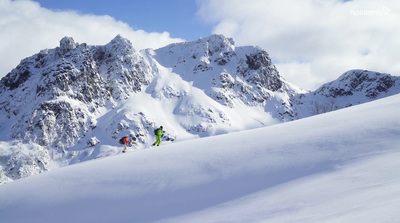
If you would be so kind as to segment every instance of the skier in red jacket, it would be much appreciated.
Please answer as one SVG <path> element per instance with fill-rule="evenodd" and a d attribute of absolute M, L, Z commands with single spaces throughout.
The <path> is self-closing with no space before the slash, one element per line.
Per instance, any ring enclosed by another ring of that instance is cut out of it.
<path fill-rule="evenodd" d="M 127 144 L 131 142 L 132 141 L 128 141 L 128 136 L 126 136 L 123 138 L 123 142 L 124 148 L 122 152 L 125 153 L 127 148 Z"/>

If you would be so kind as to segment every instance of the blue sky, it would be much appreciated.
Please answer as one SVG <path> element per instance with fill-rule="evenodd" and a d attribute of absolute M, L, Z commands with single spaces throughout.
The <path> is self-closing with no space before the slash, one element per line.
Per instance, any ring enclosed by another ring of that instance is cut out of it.
<path fill-rule="evenodd" d="M 57 47 L 61 39 L 66 36 L 73 37 L 76 42 L 92 45 L 105 45 L 119 34 L 130 40 L 137 51 L 148 48 L 156 49 L 175 42 L 190 41 L 213 34 L 221 34 L 235 41 L 236 46 L 256 45 L 266 50 L 282 76 L 291 83 L 308 90 L 315 90 L 323 84 L 336 79 L 345 72 L 352 69 L 362 69 L 400 75 L 400 64 L 398 60 L 400 49 L 400 5 L 397 0 L 354 0 L 350 1 L 324 0 L 184 0 L 116 0 L 109 1 L 82 0 L 0 0 L 0 77 L 4 76 L 19 64 L 22 59 L 38 53 L 40 50 Z"/>
<path fill-rule="evenodd" d="M 198 8 L 195 0 L 110 0 L 106 1 L 92 0 L 69 0 L 65 1 L 45 0 L 36 0 L 43 7 L 54 10 L 74 10 L 84 14 L 109 15 L 118 20 L 128 23 L 134 30 L 144 30 L 147 32 L 169 32 L 172 38 L 182 38 L 186 40 L 195 40 L 200 37 L 209 36 L 212 32 L 211 24 L 207 24 L 196 15 Z"/>

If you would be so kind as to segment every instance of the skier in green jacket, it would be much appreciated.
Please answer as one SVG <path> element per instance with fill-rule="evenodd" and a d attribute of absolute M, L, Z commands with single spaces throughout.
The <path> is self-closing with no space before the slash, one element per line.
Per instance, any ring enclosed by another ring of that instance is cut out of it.
<path fill-rule="evenodd" d="M 161 142 L 161 136 L 163 136 L 163 126 L 160 126 L 159 128 L 155 130 L 156 142 L 153 143 L 153 146 L 155 146 L 155 145 L 159 146 Z"/>

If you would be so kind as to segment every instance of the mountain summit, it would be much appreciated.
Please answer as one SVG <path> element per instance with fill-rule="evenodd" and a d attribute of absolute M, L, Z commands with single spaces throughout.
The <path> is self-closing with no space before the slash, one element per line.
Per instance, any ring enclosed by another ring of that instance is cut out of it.
<path fill-rule="evenodd" d="M 177 43 L 155 50 L 135 51 L 130 41 L 119 35 L 109 43 L 103 46 L 92 46 L 75 42 L 72 37 L 64 37 L 60 42 L 60 46 L 53 49 L 45 49 L 23 61 L 0 81 L 0 145 L 2 149 L 0 156 L 0 184 L 62 166 L 120 153 L 122 149 L 118 142 L 121 137 L 128 135 L 132 141 L 132 150 L 148 148 L 154 141 L 153 130 L 163 124 L 165 131 L 163 141 L 174 141 L 220 134 L 284 122 L 348 106 L 399 92 L 399 78 L 374 72 L 362 71 L 353 71 L 313 92 L 304 91 L 287 82 L 279 73 L 265 50 L 253 46 L 237 47 L 232 39 L 219 35 L 213 35 L 190 42 Z M 333 101 L 335 106 L 324 110 L 325 103 Z M 356 97 L 358 91 L 365 93 L 367 99 Z"/>

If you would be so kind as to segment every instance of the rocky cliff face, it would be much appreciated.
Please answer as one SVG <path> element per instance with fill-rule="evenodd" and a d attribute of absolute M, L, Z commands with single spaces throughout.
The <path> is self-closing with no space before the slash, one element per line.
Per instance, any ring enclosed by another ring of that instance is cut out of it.
<path fill-rule="evenodd" d="M 288 121 L 340 108 L 394 94 L 399 92 L 399 78 L 384 74 L 357 70 L 348 72 L 335 81 L 326 84 L 314 92 L 302 91 L 285 81 L 272 63 L 268 53 L 258 47 L 236 47 L 233 40 L 220 35 L 213 35 L 196 41 L 172 44 L 156 50 L 148 49 L 137 53 L 128 40 L 118 36 L 105 46 L 91 46 L 77 43 L 70 37 L 63 38 L 55 49 L 47 49 L 25 59 L 0 82 L 0 184 L 62 166 L 120 153 L 123 147 L 117 141 L 123 136 L 128 135 L 132 141 L 132 149 L 140 149 L 149 148 L 154 139 L 152 131 L 160 125 L 164 126 L 165 131 L 163 141 L 181 140 L 230 132 Z"/>

